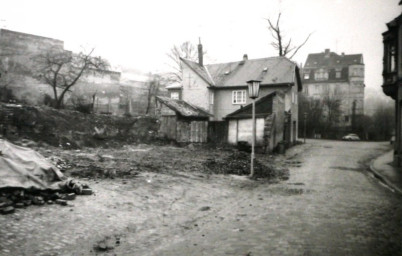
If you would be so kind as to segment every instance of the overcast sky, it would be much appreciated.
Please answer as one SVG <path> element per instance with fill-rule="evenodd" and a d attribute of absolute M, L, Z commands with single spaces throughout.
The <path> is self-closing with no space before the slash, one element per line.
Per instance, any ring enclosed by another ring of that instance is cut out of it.
<path fill-rule="evenodd" d="M 173 45 L 188 41 L 197 44 L 200 36 L 207 55 L 205 59 L 206 64 L 241 60 L 243 54 L 248 53 L 249 59 L 276 56 L 276 52 L 270 45 L 271 37 L 267 27 L 266 18 L 270 17 L 276 19 L 278 12 L 282 12 L 282 30 L 296 43 L 301 43 L 309 33 L 314 33 L 306 45 L 293 59 L 299 63 L 304 63 L 309 53 L 321 52 L 328 48 L 338 53 L 353 54 L 362 53 L 366 66 L 366 77 L 365 82 L 368 88 L 380 90 L 383 54 L 381 33 L 387 29 L 385 24 L 401 13 L 401 7 L 397 5 L 400 0 L 249 0 L 245 1 L 213 0 L 194 1 L 190 0 L 154 0 L 140 1 L 118 0 L 110 1 L 98 0 L 2 0 L 0 10 L 0 26 L 7 29 L 64 40 L 66 49 L 79 51 L 81 46 L 96 47 L 96 53 L 110 60 L 113 65 L 120 65 L 139 69 L 146 72 L 168 71 L 168 59 L 166 54 Z"/>

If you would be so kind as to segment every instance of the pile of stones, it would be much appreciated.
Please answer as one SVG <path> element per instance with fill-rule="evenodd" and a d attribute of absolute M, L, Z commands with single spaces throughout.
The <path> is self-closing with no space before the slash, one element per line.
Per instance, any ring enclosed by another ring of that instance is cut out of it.
<path fill-rule="evenodd" d="M 68 180 L 62 185 L 60 190 L 30 190 L 18 188 L 4 188 L 0 190 L 0 214 L 9 214 L 14 213 L 16 209 L 21 208 L 25 208 L 32 205 L 36 205 L 39 206 L 47 204 L 58 204 L 63 206 L 67 206 L 69 201 L 76 199 L 76 195 L 92 195 L 93 191 L 85 184 L 80 184 L 74 180 Z"/>

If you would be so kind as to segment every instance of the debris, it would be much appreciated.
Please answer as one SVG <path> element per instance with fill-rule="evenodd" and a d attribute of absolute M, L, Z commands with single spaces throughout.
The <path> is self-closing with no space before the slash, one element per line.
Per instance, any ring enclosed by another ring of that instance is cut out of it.
<path fill-rule="evenodd" d="M 81 194 L 82 195 L 92 195 L 93 193 L 92 189 L 86 188 L 84 189 L 82 189 Z"/>
<path fill-rule="evenodd" d="M 35 205 L 43 205 L 45 203 L 44 200 L 41 196 L 37 196 L 33 198 L 32 203 Z"/>
<path fill-rule="evenodd" d="M 55 202 L 55 203 L 60 205 L 65 206 L 67 205 L 67 201 L 62 199 L 57 199 Z"/>
<path fill-rule="evenodd" d="M 226 158 L 222 159 L 211 158 L 206 161 L 204 165 L 206 167 L 206 171 L 213 173 L 222 174 L 232 174 L 246 176 L 250 174 L 250 155 L 244 152 L 234 152 Z M 257 178 L 280 179 L 287 180 L 289 177 L 289 170 L 278 163 L 269 162 L 264 164 L 257 160 L 256 159 L 254 163 L 255 177 Z"/>
<path fill-rule="evenodd" d="M 120 237 L 116 236 L 117 237 L 110 237 L 108 236 L 98 242 L 94 245 L 94 249 L 98 251 L 108 251 L 114 249 L 116 245 L 120 245 Z"/>
<path fill-rule="evenodd" d="M 76 194 L 74 193 L 68 193 L 70 194 L 66 194 L 64 198 L 66 200 L 74 200 L 76 198 Z"/>
<path fill-rule="evenodd" d="M 14 213 L 15 209 L 15 208 L 11 206 L 7 206 L 9 207 L 1 208 L 0 209 L 1 214 L 7 214 Z"/>
<path fill-rule="evenodd" d="M 17 203 L 13 206 L 16 208 L 24 208 L 25 207 L 24 203 Z"/>
<path fill-rule="evenodd" d="M 205 206 L 203 207 L 202 207 L 198 210 L 203 211 L 207 211 L 211 209 L 209 206 Z"/>

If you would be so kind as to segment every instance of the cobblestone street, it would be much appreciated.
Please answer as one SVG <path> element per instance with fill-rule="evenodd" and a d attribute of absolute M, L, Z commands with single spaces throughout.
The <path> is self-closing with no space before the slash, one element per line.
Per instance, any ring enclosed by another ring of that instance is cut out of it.
<path fill-rule="evenodd" d="M 348 142 L 317 140 L 309 140 L 307 144 L 289 149 L 287 161 L 290 169 L 290 180 L 276 184 L 249 180 L 238 176 L 206 175 L 182 173 L 175 175 L 144 173 L 132 180 L 116 180 L 87 181 L 96 193 L 94 196 L 78 196 L 71 207 L 52 205 L 41 207 L 35 206 L 20 210 L 11 215 L 0 215 L 0 255 L 200 255 L 402 255 L 402 198 L 380 184 L 366 170 L 371 159 L 388 149 L 387 143 Z M 113 249 L 100 251 L 93 246 L 103 240 L 113 241 Z"/>

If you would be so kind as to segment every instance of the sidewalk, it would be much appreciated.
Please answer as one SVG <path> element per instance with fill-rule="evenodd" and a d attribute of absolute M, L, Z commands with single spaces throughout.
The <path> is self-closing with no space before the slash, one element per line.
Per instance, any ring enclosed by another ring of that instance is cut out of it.
<path fill-rule="evenodd" d="M 396 192 L 402 195 L 402 168 L 397 168 L 392 166 L 393 158 L 393 150 L 380 156 L 374 160 L 370 166 L 371 171 L 373 172 L 374 176 L 384 183 Z"/>

